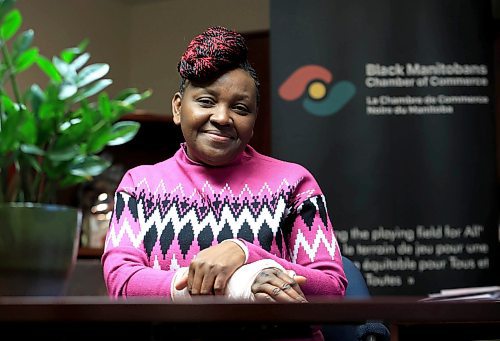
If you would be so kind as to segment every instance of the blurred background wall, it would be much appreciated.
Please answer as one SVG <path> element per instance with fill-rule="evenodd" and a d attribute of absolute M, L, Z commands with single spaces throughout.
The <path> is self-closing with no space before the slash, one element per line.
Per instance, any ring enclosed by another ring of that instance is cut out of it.
<path fill-rule="evenodd" d="M 37 0 L 18 0 L 17 4 L 24 18 L 23 29 L 31 28 L 35 30 L 34 44 L 40 47 L 41 53 L 48 57 L 58 54 L 62 49 L 76 45 L 86 37 L 90 42 L 88 49 L 92 56 L 92 61 L 108 63 L 112 67 L 109 76 L 114 82 L 109 92 L 127 87 L 136 87 L 142 90 L 151 88 L 154 95 L 138 107 L 154 114 L 171 114 L 170 101 L 179 84 L 179 78 L 176 68 L 178 60 L 192 37 L 210 26 L 218 25 L 227 26 L 243 33 L 269 30 L 269 0 L 241 0 L 237 1 L 225 0 L 206 1 L 200 0 L 184 1 L 178 0 Z M 38 74 L 31 72 L 28 80 L 25 75 L 25 81 L 31 83 Z"/>

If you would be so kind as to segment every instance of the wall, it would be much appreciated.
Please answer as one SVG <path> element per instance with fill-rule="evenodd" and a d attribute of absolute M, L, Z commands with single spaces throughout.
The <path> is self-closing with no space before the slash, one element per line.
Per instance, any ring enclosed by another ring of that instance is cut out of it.
<path fill-rule="evenodd" d="M 111 67 L 108 77 L 114 80 L 114 84 L 108 89 L 111 94 L 127 86 L 128 80 L 129 58 L 128 54 L 129 36 L 130 8 L 117 0 L 71 0 L 67 1 L 49 0 L 39 0 L 35 1 L 23 0 L 17 0 L 17 6 L 23 17 L 23 23 L 22 30 L 33 29 L 35 33 L 34 46 L 40 47 L 40 53 L 49 58 L 60 53 L 63 49 L 75 46 L 80 43 L 83 39 L 88 38 L 90 42 L 87 50 L 91 53 L 91 63 L 108 63 Z M 47 78 L 35 67 L 20 76 L 21 86 L 35 82 L 44 85 Z"/>
<path fill-rule="evenodd" d="M 75 46 L 86 37 L 90 39 L 89 51 L 92 56 L 92 62 L 106 62 L 112 67 L 109 76 L 115 82 L 108 90 L 112 94 L 126 87 L 135 87 L 141 90 L 152 89 L 154 95 L 137 107 L 154 113 L 171 115 L 170 100 L 179 83 L 176 65 L 183 51 L 191 38 L 209 26 L 216 25 L 226 26 L 245 33 L 269 29 L 269 0 L 214 0 L 210 1 L 194 0 L 190 1 L 174 0 L 143 0 L 139 1 L 123 0 L 38 0 L 34 1 L 18 0 L 17 5 L 24 18 L 23 29 L 33 28 L 35 32 L 35 44 L 40 47 L 41 53 L 49 57 L 60 52 L 64 48 Z M 44 76 L 33 67 L 33 71 L 21 78 L 21 85 L 36 82 L 45 82 Z"/>
<path fill-rule="evenodd" d="M 180 57 L 191 39 L 208 27 L 219 25 L 228 27 L 241 32 L 249 32 L 269 29 L 269 11 L 268 0 L 244 0 L 236 1 L 226 0 L 208 1 L 198 0 L 186 1 L 137 1 L 132 6 L 130 28 L 131 32 L 129 49 L 130 60 L 129 79 L 131 84 L 135 84 L 140 88 L 151 87 L 154 91 L 153 96 L 142 106 L 157 113 L 171 113 L 170 103 L 172 95 L 178 89 L 179 79 L 176 67 Z"/>

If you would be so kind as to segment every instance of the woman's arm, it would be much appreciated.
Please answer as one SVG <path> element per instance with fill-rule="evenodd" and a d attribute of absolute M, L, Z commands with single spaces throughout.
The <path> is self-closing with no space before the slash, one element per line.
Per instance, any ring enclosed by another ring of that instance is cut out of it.
<path fill-rule="evenodd" d="M 137 212 L 138 208 L 136 198 L 125 191 L 118 191 L 115 195 L 115 205 L 109 229 L 107 233 L 104 252 L 101 260 L 103 267 L 104 277 L 109 295 L 114 297 L 125 296 L 161 296 L 171 298 L 171 282 L 176 270 L 165 271 L 158 268 L 150 267 L 147 250 L 144 246 L 144 236 L 142 232 Z"/>
<path fill-rule="evenodd" d="M 341 253 L 333 231 L 333 228 L 327 213 L 324 195 L 317 195 L 306 199 L 298 206 L 288 234 L 284 232 L 290 260 L 285 259 L 268 252 L 258 245 L 244 241 L 248 251 L 248 264 L 263 259 L 272 259 L 281 265 L 287 270 L 293 270 L 298 275 L 306 277 L 307 281 L 301 287 L 305 295 L 344 295 L 347 284 L 347 280 L 343 269 Z M 289 227 L 282 226 L 283 231 Z"/>

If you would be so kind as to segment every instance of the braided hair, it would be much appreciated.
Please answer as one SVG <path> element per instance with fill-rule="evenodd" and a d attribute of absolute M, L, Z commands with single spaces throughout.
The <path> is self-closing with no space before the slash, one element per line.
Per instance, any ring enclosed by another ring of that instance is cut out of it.
<path fill-rule="evenodd" d="M 221 26 L 209 27 L 205 32 L 203 32 L 192 39 L 177 66 L 178 71 L 181 77 L 180 93 L 183 94 L 187 81 L 196 82 L 208 82 L 216 79 L 228 71 L 239 68 L 245 70 L 253 79 L 257 88 L 257 102 L 259 97 L 258 92 L 260 83 L 256 71 L 250 64 L 247 58 L 248 49 L 244 37 L 238 33 Z"/>

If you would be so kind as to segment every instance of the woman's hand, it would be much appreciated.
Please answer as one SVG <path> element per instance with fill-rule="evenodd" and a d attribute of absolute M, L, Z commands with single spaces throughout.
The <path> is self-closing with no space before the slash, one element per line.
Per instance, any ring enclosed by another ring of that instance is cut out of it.
<path fill-rule="evenodd" d="M 252 286 L 252 291 L 257 301 L 289 302 L 298 303 L 303 303 L 307 301 L 300 287 L 300 284 L 305 284 L 306 278 L 302 276 L 295 276 L 293 277 L 281 270 L 276 268 L 268 268 L 261 271 L 257 276 Z"/>
<path fill-rule="evenodd" d="M 178 290 L 182 290 L 187 286 L 188 290 L 191 295 L 224 295 L 227 283 L 233 273 L 245 263 L 245 254 L 239 245 L 233 242 L 224 242 L 200 251 L 190 263 L 188 274 L 178 280 L 174 287 Z"/>

